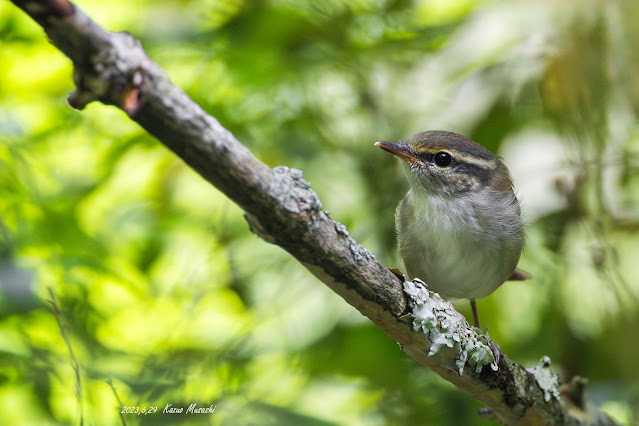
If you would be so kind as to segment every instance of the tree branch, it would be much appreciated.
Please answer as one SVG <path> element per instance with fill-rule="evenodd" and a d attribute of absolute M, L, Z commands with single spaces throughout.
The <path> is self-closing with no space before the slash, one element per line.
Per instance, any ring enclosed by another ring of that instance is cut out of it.
<path fill-rule="evenodd" d="M 549 372 L 547 362 L 528 370 L 504 356 L 495 362 L 488 339 L 469 326 L 452 307 L 417 281 L 402 284 L 396 276 L 375 260 L 374 256 L 349 235 L 344 225 L 335 221 L 324 211 L 317 195 L 303 179 L 300 171 L 283 167 L 270 168 L 259 160 L 214 118 L 207 114 L 179 88 L 173 84 L 159 66 L 147 57 L 138 41 L 128 34 L 107 32 L 67 0 L 11 0 L 42 26 L 53 44 L 73 61 L 75 89 L 69 96 L 69 104 L 78 110 L 95 100 L 121 108 L 135 121 L 179 156 L 190 166 L 242 208 L 253 231 L 262 238 L 285 249 L 318 278 L 400 344 L 407 354 L 488 406 L 486 413 L 507 424 L 612 424 L 611 420 L 600 413 L 589 414 L 560 399 L 556 386 L 556 377 Z"/>

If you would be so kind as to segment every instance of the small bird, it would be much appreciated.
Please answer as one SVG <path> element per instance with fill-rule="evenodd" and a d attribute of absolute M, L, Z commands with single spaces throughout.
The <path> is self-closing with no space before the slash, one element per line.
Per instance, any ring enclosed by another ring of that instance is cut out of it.
<path fill-rule="evenodd" d="M 531 277 L 528 273 L 516 268 L 524 245 L 524 227 L 509 171 L 498 157 L 477 143 L 459 134 L 443 131 L 426 131 L 414 135 L 403 143 L 375 142 L 376 146 L 397 156 L 402 160 L 410 188 L 397 208 L 395 218 L 399 253 L 409 278 L 421 278 L 431 290 L 446 298 L 470 298 L 475 327 L 480 327 L 475 299 L 486 297 L 507 280 L 525 280 Z"/>

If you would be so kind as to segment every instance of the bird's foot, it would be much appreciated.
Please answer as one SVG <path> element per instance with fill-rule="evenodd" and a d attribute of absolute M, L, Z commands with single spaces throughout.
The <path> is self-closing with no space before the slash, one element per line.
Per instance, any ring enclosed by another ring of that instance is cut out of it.
<path fill-rule="evenodd" d="M 495 364 L 498 364 L 500 360 L 501 356 L 500 347 L 497 343 L 492 340 L 488 339 L 488 343 L 495 360 Z"/>
<path fill-rule="evenodd" d="M 400 269 L 396 268 L 388 268 L 390 272 L 391 272 L 396 276 L 399 278 L 402 283 L 406 280 Z"/>

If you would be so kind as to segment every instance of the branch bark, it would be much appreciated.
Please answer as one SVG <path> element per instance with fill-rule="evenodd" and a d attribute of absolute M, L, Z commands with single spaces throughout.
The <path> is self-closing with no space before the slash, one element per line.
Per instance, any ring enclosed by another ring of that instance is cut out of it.
<path fill-rule="evenodd" d="M 544 372 L 548 376 L 547 364 L 529 370 L 503 356 L 496 362 L 490 358 L 486 362 L 477 359 L 468 345 L 483 345 L 482 356 L 493 356 L 487 353 L 485 344 L 491 343 L 457 315 L 451 315 L 452 306 L 424 289 L 418 281 L 407 283 L 407 295 L 399 279 L 374 259 L 374 256 L 349 235 L 345 226 L 332 219 L 299 171 L 285 167 L 268 168 L 214 118 L 205 112 L 169 80 L 168 76 L 145 53 L 139 43 L 128 33 L 108 33 L 67 0 L 11 0 L 42 26 L 52 43 L 73 61 L 75 89 L 69 96 L 70 106 L 80 109 L 95 100 L 120 108 L 244 210 L 252 230 L 263 239 L 284 248 L 313 274 L 397 342 L 411 358 L 431 369 L 490 408 L 485 412 L 506 424 L 614 424 L 600 412 L 586 412 L 580 392 L 562 392 L 561 397 L 553 384 L 544 384 Z M 494 370 L 487 365 L 492 361 L 498 369 Z"/>

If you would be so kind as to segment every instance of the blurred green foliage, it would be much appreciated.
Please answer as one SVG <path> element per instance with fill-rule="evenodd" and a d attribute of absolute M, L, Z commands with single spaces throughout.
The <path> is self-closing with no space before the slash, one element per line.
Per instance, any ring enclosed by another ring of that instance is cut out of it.
<path fill-rule="evenodd" d="M 508 356 L 530 366 L 547 354 L 564 380 L 578 374 L 589 378 L 588 397 L 624 424 L 639 418 L 639 263 L 639 127 L 636 120 L 639 109 L 639 3 L 629 1 L 323 0 L 233 0 L 106 2 L 83 0 L 77 4 L 105 28 L 132 32 L 179 85 L 270 166 L 282 164 L 302 169 L 328 211 L 385 264 L 395 266 L 393 214 L 405 185 L 394 161 L 371 146 L 375 140 L 397 140 L 420 130 L 443 129 L 463 133 L 503 156 L 514 175 L 529 223 L 527 248 L 520 265 L 535 276 L 532 282 L 507 284 L 478 305 L 483 319 Z M 396 344 L 278 248 L 251 235 L 239 209 L 114 108 L 94 104 L 80 114 L 64 104 L 72 85 L 70 62 L 47 42 L 42 30 L 9 2 L 0 3 L 0 329 L 0 416 L 5 424 L 120 424 L 119 402 L 128 407 L 216 405 L 216 413 L 204 415 L 124 415 L 127 424 L 485 424 L 475 415 L 480 404 L 404 355 Z M 60 314 L 54 316 L 49 289 L 54 293 Z M 468 316 L 466 302 L 456 304 Z"/>

